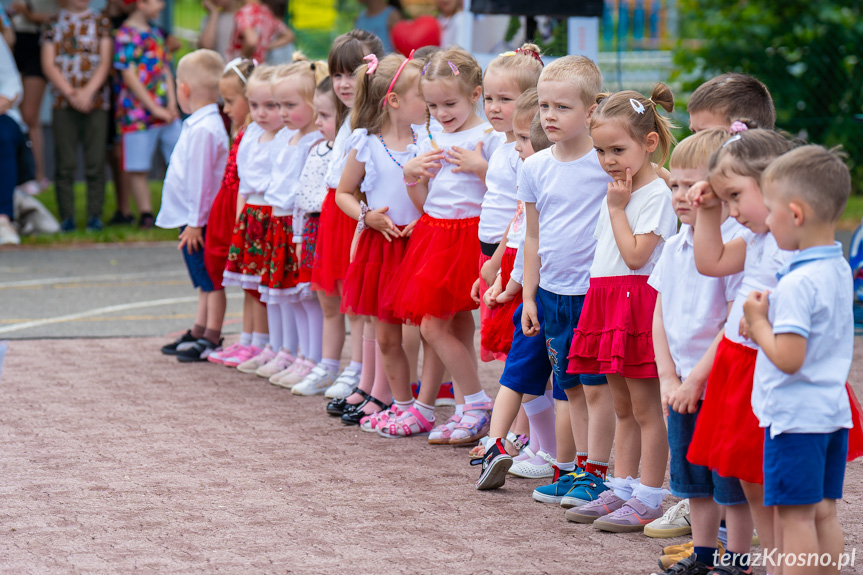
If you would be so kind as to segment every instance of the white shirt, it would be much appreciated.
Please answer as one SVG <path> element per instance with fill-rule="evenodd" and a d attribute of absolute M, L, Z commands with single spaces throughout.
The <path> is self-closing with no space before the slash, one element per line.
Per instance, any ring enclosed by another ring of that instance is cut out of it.
<path fill-rule="evenodd" d="M 0 95 L 8 99 L 12 102 L 12 107 L 4 114 L 15 120 L 24 130 L 25 127 L 18 111 L 18 106 L 23 93 L 23 88 L 21 78 L 16 65 L 12 52 L 5 41 L 0 41 Z"/>
<path fill-rule="evenodd" d="M 423 208 L 424 212 L 433 218 L 444 219 L 464 219 L 480 216 L 483 198 L 487 190 L 485 183 L 473 173 L 453 172 L 454 164 L 444 161 L 441 167 L 429 182 L 429 192 Z M 503 141 L 502 134 L 493 131 L 489 123 L 485 122 L 475 127 L 464 131 L 450 133 L 433 131 L 434 142 L 444 151 L 448 151 L 455 145 L 471 151 L 475 150 L 479 142 L 483 142 L 482 156 L 487 161 Z M 419 140 L 419 145 L 409 147 L 410 151 L 418 155 L 433 149 L 431 140 L 426 137 Z"/>
<path fill-rule="evenodd" d="M 333 156 L 329 166 L 325 180 L 327 188 L 336 189 L 346 164 L 348 150 L 347 145 L 347 140 L 351 133 L 350 122 L 350 114 L 339 129 L 333 144 Z"/>
<path fill-rule="evenodd" d="M 298 238 L 302 241 L 307 214 L 321 211 L 323 201 L 327 193 L 324 179 L 332 158 L 332 149 L 327 141 L 322 141 L 311 150 L 305 162 L 297 185 L 293 227 L 295 244 Z"/>
<path fill-rule="evenodd" d="M 676 234 L 678 221 L 672 206 L 671 191 L 662 178 L 657 178 L 634 192 L 624 210 L 633 235 L 640 235 L 654 233 L 661 238 L 644 266 L 636 270 L 631 270 L 624 261 L 616 242 L 613 231 L 607 201 L 602 202 L 600 214 L 595 233 L 597 244 L 595 255 L 590 270 L 591 277 L 614 277 L 632 275 L 650 275 L 661 254 L 664 242 Z"/>
<path fill-rule="evenodd" d="M 742 273 L 716 278 L 700 274 L 696 268 L 693 244 L 693 229 L 684 223 L 678 233 L 667 241 L 647 283 L 659 292 L 662 298 L 662 317 L 671 356 L 680 380 L 685 380 L 708 349 L 716 336 L 721 330 L 728 314 L 728 303 L 734 300 L 742 280 Z M 732 218 L 728 218 L 722 225 L 722 238 L 724 242 L 732 241 L 745 228 Z"/>
<path fill-rule="evenodd" d="M 319 131 L 313 131 L 303 135 L 295 145 L 290 144 L 290 140 L 296 135 L 296 131 L 283 130 L 285 136 L 276 140 L 279 149 L 273 164 L 272 178 L 264 196 L 265 201 L 273 207 L 273 216 L 280 216 L 293 215 L 297 184 L 306 159 L 313 145 L 323 137 Z"/>
<path fill-rule="evenodd" d="M 408 195 L 404 182 L 402 166 L 414 157 L 413 144 L 405 151 L 397 151 L 390 149 L 389 153 L 401 164 L 400 166 L 390 157 L 377 135 L 368 135 L 367 129 L 356 129 L 348 139 L 348 150 L 353 149 L 357 151 L 356 157 L 357 161 L 364 164 L 365 175 L 359 189 L 365 193 L 369 207 L 374 210 L 386 206 L 390 209 L 385 214 L 397 225 L 406 225 L 419 218 L 420 214 Z M 425 136 L 425 132 L 417 135 L 418 140 Z"/>
<path fill-rule="evenodd" d="M 837 242 L 832 246 L 818 246 L 801 251 L 792 257 L 776 287 L 769 297 L 769 317 L 775 334 L 795 333 L 807 339 L 806 353 L 801 369 L 790 375 L 780 371 L 760 349 L 756 361 L 752 399 L 752 408 L 762 427 L 768 428 L 772 438 L 781 433 L 831 433 L 840 429 L 853 427 L 849 398 L 845 386 L 852 362 L 854 338 L 853 281 L 850 266 L 844 258 L 841 245 Z"/>
<path fill-rule="evenodd" d="M 519 170 L 520 182 L 516 198 L 527 203 L 535 203 L 539 214 L 539 235 L 538 253 L 541 261 L 539 286 L 558 295 L 585 295 L 588 289 L 590 276 L 589 272 L 596 247 L 595 230 L 601 207 L 605 202 L 607 184 L 613 180 L 601 167 L 594 149 L 578 159 L 568 162 L 561 162 L 552 155 L 553 147 L 537 153 L 527 159 Z"/>
<path fill-rule="evenodd" d="M 216 104 L 209 104 L 197 110 L 183 122 L 181 133 L 172 153 L 163 185 L 161 205 L 156 221 L 157 226 L 168 229 L 184 226 L 201 227 L 206 225 L 210 210 L 220 187 L 227 160 L 230 144 L 228 135 Z"/>
<path fill-rule="evenodd" d="M 505 137 L 503 142 L 491 156 L 485 181 L 488 190 L 482 200 L 482 208 L 479 225 L 479 238 L 482 242 L 493 244 L 500 242 L 506 229 L 510 222 L 517 207 L 517 176 L 519 165 L 521 161 L 515 147 L 515 142 L 505 142 Z"/>
<path fill-rule="evenodd" d="M 271 150 L 275 149 L 274 140 L 261 142 L 260 138 L 265 134 L 265 130 L 256 123 L 251 123 L 247 128 L 243 138 L 240 143 L 237 153 L 237 165 L 239 181 L 238 194 L 248 199 L 252 204 L 263 205 L 263 194 L 269 185 L 273 168 Z M 258 201 L 252 201 L 251 196 L 259 196 Z M 284 132 L 283 128 L 279 133 Z"/>
<path fill-rule="evenodd" d="M 777 283 L 776 273 L 783 268 L 794 254 L 788 251 L 780 250 L 772 234 L 767 233 L 757 234 L 746 228 L 740 235 L 746 242 L 746 254 L 742 281 L 726 322 L 725 337 L 732 341 L 754 349 L 758 347 L 755 343 L 739 335 L 739 327 L 740 321 L 743 316 L 743 305 L 751 291 L 773 290 Z"/>

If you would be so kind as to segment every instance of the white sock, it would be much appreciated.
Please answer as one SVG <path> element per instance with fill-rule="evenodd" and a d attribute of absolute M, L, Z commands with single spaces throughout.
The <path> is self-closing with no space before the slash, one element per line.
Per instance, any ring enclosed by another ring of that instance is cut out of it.
<path fill-rule="evenodd" d="M 306 314 L 309 333 L 309 351 L 306 355 L 313 361 L 320 362 L 322 357 L 323 319 L 323 313 L 318 299 L 306 299 L 301 302 Z"/>
<path fill-rule="evenodd" d="M 253 336 L 252 333 L 248 332 L 241 332 L 240 342 L 239 343 L 243 346 L 247 346 L 251 345 Z"/>
<path fill-rule="evenodd" d="M 261 349 L 269 343 L 269 334 L 265 333 L 253 332 L 252 337 L 252 345 Z"/>
<path fill-rule="evenodd" d="M 305 310 L 301 302 L 292 302 L 289 304 L 294 320 L 294 324 L 298 337 L 299 352 L 303 354 L 308 359 L 310 348 L 308 337 L 309 336 L 308 323 Z"/>
<path fill-rule="evenodd" d="M 641 484 L 639 480 L 633 487 L 632 495 L 649 507 L 654 508 L 660 507 L 664 499 L 665 495 L 670 493 L 669 491 L 664 489 L 661 487 L 651 487 Z"/>
<path fill-rule="evenodd" d="M 281 349 L 284 345 L 282 331 L 282 318 L 281 305 L 274 303 L 268 303 L 266 307 L 270 337 L 271 347 L 275 350 Z"/>
<path fill-rule="evenodd" d="M 576 461 L 566 463 L 558 462 L 556 465 L 560 471 L 568 473 L 576 470 Z"/>
<path fill-rule="evenodd" d="M 553 389 L 549 389 L 545 391 L 544 395 L 552 404 L 552 406 L 554 401 L 553 394 Z"/>
<path fill-rule="evenodd" d="M 351 361 L 348 367 L 349 368 L 354 370 L 358 372 L 356 373 L 361 373 L 362 369 L 362 363 L 360 362 L 355 361 Z"/>
<path fill-rule="evenodd" d="M 631 498 L 633 489 L 638 480 L 629 476 L 626 478 L 614 477 L 610 477 L 606 480 L 605 485 L 612 489 L 615 495 L 616 495 L 625 501 Z"/>
<path fill-rule="evenodd" d="M 334 373 L 338 373 L 340 365 L 339 361 L 335 359 L 322 359 L 318 364 L 325 368 Z"/>
<path fill-rule="evenodd" d="M 425 404 L 418 401 L 414 401 L 414 407 L 424 418 L 430 422 L 434 421 L 434 407 Z"/>
<path fill-rule="evenodd" d="M 463 415 L 464 409 L 464 404 L 457 404 L 455 407 L 455 414 L 460 416 Z"/>
<path fill-rule="evenodd" d="M 300 352 L 299 347 L 299 343 L 297 331 L 291 305 L 286 303 L 279 306 L 281 310 L 282 346 L 280 347 L 287 348 L 293 355 L 298 356 Z"/>
<path fill-rule="evenodd" d="M 489 397 L 483 389 L 479 392 L 474 394 L 464 396 L 465 404 L 483 402 L 490 401 Z"/>
<path fill-rule="evenodd" d="M 414 406 L 414 400 L 412 399 L 406 402 L 401 402 L 396 400 L 395 399 L 393 403 L 398 407 L 400 412 L 402 412 L 407 411 L 413 404 Z"/>
<path fill-rule="evenodd" d="M 535 415 L 544 411 L 552 406 L 552 404 L 546 396 L 542 395 L 532 400 L 522 404 L 523 407 L 527 416 Z"/>

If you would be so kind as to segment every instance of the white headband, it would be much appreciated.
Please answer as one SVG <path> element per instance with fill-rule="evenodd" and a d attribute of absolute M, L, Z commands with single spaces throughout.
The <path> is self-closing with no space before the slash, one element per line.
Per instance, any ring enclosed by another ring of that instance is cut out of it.
<path fill-rule="evenodd" d="M 229 72 L 227 71 L 232 70 L 240 77 L 244 84 L 247 84 L 247 79 L 239 69 L 238 65 L 248 61 L 243 58 L 236 58 L 229 62 L 224 69 L 224 72 Z M 252 62 L 257 67 L 257 62 L 253 59 Z"/>

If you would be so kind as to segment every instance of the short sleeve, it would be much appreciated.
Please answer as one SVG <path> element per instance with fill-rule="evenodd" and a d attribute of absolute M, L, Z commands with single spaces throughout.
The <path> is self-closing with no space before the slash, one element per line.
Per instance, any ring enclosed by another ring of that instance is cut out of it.
<path fill-rule="evenodd" d="M 114 68 L 120 70 L 127 69 L 133 62 L 137 60 L 137 53 L 138 47 L 131 35 L 125 28 L 121 28 L 117 31 L 115 39 L 114 62 Z"/>
<path fill-rule="evenodd" d="M 364 164 L 365 175 L 359 189 L 365 193 L 373 190 L 377 181 L 378 174 L 372 157 L 371 140 L 366 129 L 360 128 L 352 132 L 347 141 L 347 150 L 356 150 L 356 160 Z"/>
<path fill-rule="evenodd" d="M 529 203 L 537 203 L 535 172 L 535 162 L 530 162 L 530 157 L 518 171 L 517 178 L 517 199 Z"/>
<path fill-rule="evenodd" d="M 501 146 L 505 141 L 505 137 L 500 133 L 491 130 L 482 140 L 483 142 L 482 154 L 486 161 L 490 161 L 491 157 Z"/>
<path fill-rule="evenodd" d="M 56 43 L 56 36 L 58 25 L 58 16 L 53 16 L 44 24 L 41 35 L 41 45 Z"/>
<path fill-rule="evenodd" d="M 105 38 L 111 38 L 111 27 L 110 22 L 108 18 L 104 16 L 99 16 L 97 23 L 97 33 L 100 39 Z"/>
<path fill-rule="evenodd" d="M 642 206 L 632 231 L 633 235 L 640 235 L 654 233 L 666 241 L 677 233 L 677 217 L 673 209 L 670 191 L 665 186 L 652 192 Z"/>
<path fill-rule="evenodd" d="M 741 287 L 743 278 L 743 272 L 727 276 L 722 279 L 724 286 L 724 291 L 726 302 L 734 301 Z"/>
<path fill-rule="evenodd" d="M 817 300 L 817 295 L 814 285 L 805 276 L 797 275 L 795 276 L 787 276 L 778 284 L 774 293 L 769 296 L 769 302 L 773 310 L 773 334 L 793 333 L 808 339 Z"/>
<path fill-rule="evenodd" d="M 663 291 L 662 286 L 663 270 L 665 266 L 665 262 L 669 260 L 671 250 L 665 248 L 661 254 L 661 255 L 647 281 L 648 285 L 656 290 L 661 295 Z"/>

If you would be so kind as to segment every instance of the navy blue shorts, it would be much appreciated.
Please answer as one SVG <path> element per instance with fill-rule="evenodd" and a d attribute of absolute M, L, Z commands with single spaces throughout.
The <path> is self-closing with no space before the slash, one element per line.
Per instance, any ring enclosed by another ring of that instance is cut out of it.
<path fill-rule="evenodd" d="M 552 370 L 545 344 L 544 319 L 543 306 L 537 301 L 538 316 L 540 327 L 539 334 L 533 337 L 526 337 L 522 330 L 521 321 L 523 304 L 518 307 L 513 316 L 514 334 L 510 351 L 507 357 L 500 384 L 518 393 L 540 396 L 545 393 L 548 380 L 551 375 Z M 562 398 L 554 398 L 566 400 L 565 393 L 555 388 L 554 393 L 559 392 Z"/>
<path fill-rule="evenodd" d="M 841 429 L 831 433 L 822 434 L 792 433 L 781 433 L 772 438 L 768 428 L 765 432 L 764 451 L 764 505 L 807 505 L 816 504 L 825 499 L 841 499 L 848 449 L 849 429 Z"/>
<path fill-rule="evenodd" d="M 545 341 L 549 358 L 552 364 L 554 376 L 554 388 L 564 390 L 572 388 L 579 384 L 588 385 L 598 385 L 608 383 L 604 375 L 571 374 L 567 373 L 568 363 L 568 356 L 572 342 L 574 331 L 578 324 L 585 296 L 574 296 L 558 295 L 539 287 L 537 295 L 538 306 L 540 302 L 544 312 L 544 319 Z"/>
<path fill-rule="evenodd" d="M 698 414 L 679 414 L 669 407 L 669 416 L 667 422 L 670 453 L 670 489 L 673 495 L 682 498 L 701 498 L 712 497 L 717 504 L 728 506 L 747 503 L 738 478 L 723 477 L 703 466 L 691 464 L 686 457 L 693 435 Z"/>
<path fill-rule="evenodd" d="M 188 252 L 188 245 L 181 250 L 183 257 L 192 282 L 193 286 L 200 289 L 204 292 L 211 292 L 215 289 L 211 279 L 206 269 L 204 261 L 204 253 L 203 244 L 196 252 Z M 202 230 L 202 240 L 206 235 L 206 225 Z M 184 230 L 186 226 L 181 226 L 180 233 Z"/>

